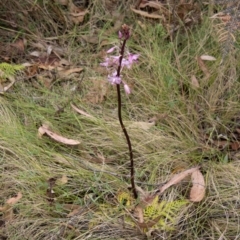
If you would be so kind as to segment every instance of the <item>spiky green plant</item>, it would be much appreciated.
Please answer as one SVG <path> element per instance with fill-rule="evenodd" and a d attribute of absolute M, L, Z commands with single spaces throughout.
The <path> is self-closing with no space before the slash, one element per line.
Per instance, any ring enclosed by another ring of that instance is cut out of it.
<path fill-rule="evenodd" d="M 182 208 L 187 205 L 189 201 L 185 199 L 181 200 L 167 201 L 161 201 L 159 200 L 159 196 L 157 196 L 153 199 L 152 203 L 143 209 L 143 217 L 145 225 L 150 227 L 149 223 L 152 222 L 151 224 L 151 228 L 159 228 L 167 231 L 174 230 L 173 224 L 174 226 L 177 222 L 177 219 Z M 123 205 L 127 208 L 131 207 L 133 203 L 133 199 L 128 192 L 120 192 L 117 196 L 118 202 L 122 205 Z"/>
<path fill-rule="evenodd" d="M 143 212 L 144 218 L 146 222 L 151 221 L 157 218 L 159 219 L 156 223 L 154 227 L 160 228 L 166 230 L 174 230 L 174 226 L 173 228 L 172 225 L 175 225 L 177 221 L 177 217 L 178 217 L 181 210 L 189 201 L 185 200 L 163 201 L 159 201 L 159 197 L 157 196 L 156 196 L 151 204 L 144 209 Z"/>
<path fill-rule="evenodd" d="M 1 62 L 3 63 L 0 63 L 0 77 L 4 80 L 12 76 L 16 75 L 17 72 L 23 70 L 24 68 L 24 66 L 19 64 L 10 64 L 5 62 Z"/>

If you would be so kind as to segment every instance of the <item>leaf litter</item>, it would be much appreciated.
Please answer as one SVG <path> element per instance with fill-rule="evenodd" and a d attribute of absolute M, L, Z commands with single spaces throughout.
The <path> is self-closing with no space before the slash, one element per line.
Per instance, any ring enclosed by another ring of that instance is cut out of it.
<path fill-rule="evenodd" d="M 12 221 L 14 218 L 13 206 L 18 202 L 19 202 L 22 197 L 22 193 L 20 192 L 19 191 L 16 197 L 9 198 L 6 202 L 4 206 L 0 206 L 0 212 L 2 212 L 4 216 L 3 215 L 3 220 L 7 222 L 10 221 Z"/>
<path fill-rule="evenodd" d="M 45 134 L 47 135 L 54 140 L 60 143 L 62 143 L 68 145 L 79 145 L 81 142 L 77 140 L 70 139 L 62 136 L 58 134 L 53 132 L 54 131 L 49 130 L 49 126 L 45 124 L 44 124 L 40 127 L 39 127 L 38 131 L 38 135 L 40 138 Z"/>

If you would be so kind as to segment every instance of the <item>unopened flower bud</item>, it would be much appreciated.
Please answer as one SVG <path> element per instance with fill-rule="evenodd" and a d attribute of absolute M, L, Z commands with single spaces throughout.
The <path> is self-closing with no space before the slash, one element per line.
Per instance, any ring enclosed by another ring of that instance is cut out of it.
<path fill-rule="evenodd" d="M 126 94 L 130 94 L 131 92 L 131 91 L 130 87 L 126 84 L 124 84 L 124 89 L 126 93 Z"/>

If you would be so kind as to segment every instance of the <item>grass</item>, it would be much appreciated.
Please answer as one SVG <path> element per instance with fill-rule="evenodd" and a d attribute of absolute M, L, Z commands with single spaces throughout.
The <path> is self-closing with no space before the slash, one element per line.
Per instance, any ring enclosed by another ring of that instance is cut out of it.
<path fill-rule="evenodd" d="M 150 192 L 169 179 L 174 172 L 199 165 L 206 181 L 207 194 L 202 202 L 188 205 L 176 218 L 178 222 L 172 232 L 158 229 L 146 234 L 127 221 L 128 213 L 117 208 L 116 197 L 119 190 L 126 190 L 129 185 L 129 168 L 128 149 L 117 119 L 117 105 L 116 90 L 107 84 L 106 100 L 92 104 L 88 97 L 93 88 L 93 83 L 106 79 L 106 74 L 98 73 L 97 68 L 101 58 L 92 55 L 105 48 L 98 44 L 93 46 L 89 43 L 83 46 L 77 41 L 82 34 L 91 30 L 89 27 L 95 24 L 96 18 L 82 26 L 71 28 L 70 25 L 65 33 L 59 31 L 47 13 L 40 24 L 41 36 L 46 32 L 46 28 L 52 30 L 44 37 L 51 37 L 51 33 L 59 36 L 59 43 L 68 42 L 66 58 L 77 65 L 84 62 L 84 75 L 79 85 L 79 78 L 63 81 L 57 80 L 50 90 L 38 83 L 36 79 L 26 80 L 23 75 L 8 92 L 0 98 L 0 145 L 1 151 L 0 166 L 1 170 L 0 199 L 2 205 L 11 197 L 20 192 L 24 195 L 14 207 L 15 218 L 0 228 L 0 236 L 5 239 L 142 239 L 238 239 L 240 234 L 238 223 L 240 219 L 239 197 L 239 151 L 222 150 L 204 141 L 204 135 L 208 134 L 214 141 L 221 134 L 229 137 L 239 125 L 239 89 L 239 50 L 230 53 L 220 65 L 222 54 L 221 45 L 214 34 L 214 24 L 205 16 L 202 22 L 186 33 L 179 32 L 173 42 L 169 41 L 164 28 L 144 19 L 140 19 L 146 28 L 141 28 L 133 16 L 129 13 L 126 20 L 133 25 L 133 34 L 128 46 L 133 51 L 141 54 L 138 64 L 131 70 L 123 72 L 124 78 L 133 88 L 133 93 L 128 97 L 123 94 L 123 120 L 129 125 L 134 122 L 147 122 L 150 117 L 158 116 L 157 124 L 149 129 L 129 128 L 129 133 L 133 146 L 137 185 Z M 46 136 L 37 138 L 37 128 L 47 122 L 53 130 L 67 137 L 81 141 L 81 145 L 71 147 L 55 142 Z M 168 189 L 161 198 L 167 201 L 188 197 L 189 186 L 187 182 Z M 46 192 L 49 186 L 48 179 L 53 178 L 59 179 L 65 175 L 69 178 L 66 184 L 57 184 L 53 187 L 56 200 L 51 204 L 47 199 Z M 199 67 L 195 57 L 204 54 L 213 55 L 218 60 L 206 63 L 211 76 L 207 79 Z M 94 116 L 95 121 L 74 113 L 69 102 L 73 102 L 76 106 Z M 79 212 L 71 217 L 66 216 L 72 211 L 67 208 L 67 204 L 80 206 Z M 194 88 L 191 84 L 192 74 L 199 80 L 200 88 Z M 106 36 L 102 33 L 101 38 L 116 42 L 116 33 Z M 109 18 L 106 22 L 102 19 L 103 29 L 109 28 Z M 92 15 L 105 9 L 95 6 Z M 37 37 L 28 32 L 30 41 L 35 41 Z M 76 83 L 79 87 L 78 91 L 70 90 Z M 64 107 L 64 111 L 57 113 L 60 107 Z M 32 26 L 31 31 L 36 32 L 36 26 Z M 106 162 L 100 161 L 102 156 Z"/>

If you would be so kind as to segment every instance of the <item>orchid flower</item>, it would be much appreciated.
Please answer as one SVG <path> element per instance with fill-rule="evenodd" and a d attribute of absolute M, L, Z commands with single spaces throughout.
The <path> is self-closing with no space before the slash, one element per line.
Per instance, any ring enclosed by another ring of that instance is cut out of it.
<path fill-rule="evenodd" d="M 135 186 L 134 173 L 134 164 L 132 147 L 130 139 L 127 131 L 122 120 L 121 109 L 121 97 L 120 84 L 123 84 L 124 89 L 126 94 L 130 94 L 131 90 L 129 86 L 126 82 L 122 80 L 121 76 L 121 72 L 124 67 L 130 69 L 137 60 L 139 58 L 139 54 L 133 54 L 129 52 L 124 56 L 126 44 L 127 40 L 129 39 L 131 34 L 130 31 L 130 27 L 124 24 L 118 34 L 121 43 L 120 44 L 121 47 L 119 48 L 115 46 L 111 47 L 106 53 L 108 54 L 112 54 L 115 50 L 119 50 L 119 55 L 112 55 L 106 57 L 104 61 L 100 65 L 107 68 L 111 72 L 108 76 L 108 80 L 112 85 L 116 85 L 117 92 L 118 98 L 118 116 L 121 127 L 127 141 L 129 151 L 130 163 L 130 172 L 131 178 L 130 176 L 132 190 L 135 200 L 139 197 Z M 112 71 L 113 67 L 115 67 L 116 71 Z"/>
<path fill-rule="evenodd" d="M 120 84 L 122 81 L 120 76 L 117 76 L 117 71 L 114 72 L 110 75 L 108 75 L 108 80 L 112 85 L 116 84 Z"/>

